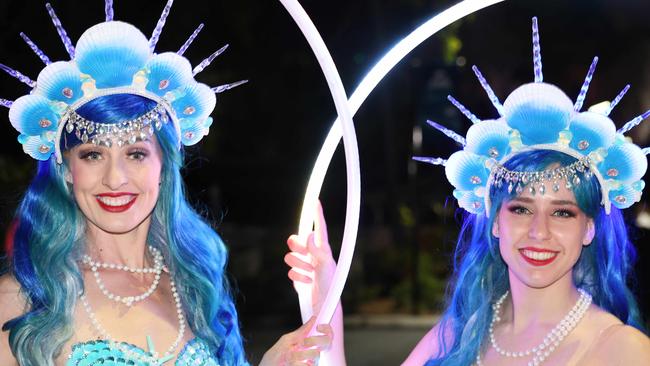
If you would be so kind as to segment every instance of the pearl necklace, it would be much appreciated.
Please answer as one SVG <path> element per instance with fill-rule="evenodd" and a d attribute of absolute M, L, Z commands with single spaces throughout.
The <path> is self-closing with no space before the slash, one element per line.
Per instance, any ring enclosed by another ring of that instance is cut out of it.
<path fill-rule="evenodd" d="M 496 322 L 501 320 L 500 315 L 501 306 L 508 294 L 508 290 L 493 306 L 493 316 L 489 328 L 489 336 L 491 344 L 495 351 L 501 355 L 506 357 L 517 358 L 525 357 L 533 355 L 533 359 L 527 363 L 528 366 L 536 366 L 541 364 L 559 345 L 563 340 L 577 325 L 586 313 L 592 301 L 592 296 L 582 289 L 577 289 L 580 294 L 577 302 L 563 319 L 547 334 L 539 345 L 527 350 L 516 352 L 503 350 L 497 343 L 494 333 L 494 326 Z M 479 352 L 476 359 L 476 365 L 482 366 Z"/>
<path fill-rule="evenodd" d="M 159 283 L 162 270 L 163 270 L 163 257 L 159 250 L 149 245 L 149 250 L 154 259 L 154 268 L 138 268 L 130 267 L 118 264 L 102 262 L 95 262 L 89 255 L 84 255 L 81 262 L 88 265 L 100 290 L 105 296 L 111 300 L 122 303 L 130 308 L 134 302 L 138 302 L 143 300 L 150 296 L 156 289 Z M 99 268 L 114 269 L 134 273 L 155 273 L 154 280 L 148 289 L 143 294 L 135 296 L 119 296 L 109 291 L 100 277 L 98 270 Z"/>
<path fill-rule="evenodd" d="M 185 319 L 183 314 L 182 305 L 173 280 L 170 275 L 170 285 L 175 304 L 178 321 L 179 325 L 178 334 L 175 340 L 165 353 L 159 359 L 159 354 L 150 345 L 150 350 L 151 356 L 142 355 L 137 352 L 130 349 L 123 344 L 116 341 L 113 338 L 100 323 L 92 309 L 88 300 L 84 294 L 80 291 L 80 296 L 83 306 L 95 329 L 107 342 L 111 348 L 119 350 L 126 356 L 152 365 L 159 365 L 173 358 L 175 349 L 179 346 L 184 336 L 186 326 Z"/>

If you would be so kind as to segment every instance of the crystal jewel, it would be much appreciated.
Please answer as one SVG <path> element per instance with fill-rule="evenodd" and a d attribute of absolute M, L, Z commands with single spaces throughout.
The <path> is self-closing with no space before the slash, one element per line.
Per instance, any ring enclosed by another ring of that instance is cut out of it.
<path fill-rule="evenodd" d="M 481 181 L 480 177 L 476 176 L 471 176 L 470 180 L 472 184 L 477 184 L 475 185 L 481 184 L 482 181 Z"/>
<path fill-rule="evenodd" d="M 581 150 L 586 150 L 589 146 L 590 145 L 588 141 L 584 140 L 581 140 L 578 144 L 578 148 Z"/>
<path fill-rule="evenodd" d="M 190 115 L 194 114 L 196 110 L 195 107 L 191 106 L 187 106 L 183 111 L 184 114 L 186 115 Z"/>
<path fill-rule="evenodd" d="M 73 90 L 68 87 L 67 87 L 62 90 L 62 94 L 67 98 L 69 99 L 73 97 Z"/>
<path fill-rule="evenodd" d="M 607 175 L 610 177 L 617 177 L 619 173 L 617 169 L 613 168 L 607 170 Z"/>
<path fill-rule="evenodd" d="M 168 79 L 164 79 L 160 81 L 159 86 L 159 90 L 163 90 L 167 88 L 169 86 L 169 82 L 170 83 Z"/>
<path fill-rule="evenodd" d="M 39 125 L 43 128 L 47 128 L 51 126 L 52 124 L 53 123 L 49 120 L 45 118 L 43 118 L 39 121 Z"/>
<path fill-rule="evenodd" d="M 40 145 L 38 149 L 39 151 L 40 152 L 44 154 L 48 153 L 50 151 L 50 147 L 44 144 L 42 145 Z"/>

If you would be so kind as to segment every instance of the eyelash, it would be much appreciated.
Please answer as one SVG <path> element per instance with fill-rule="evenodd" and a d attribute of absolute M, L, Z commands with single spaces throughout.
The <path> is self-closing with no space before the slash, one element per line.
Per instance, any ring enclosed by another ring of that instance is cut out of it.
<path fill-rule="evenodd" d="M 510 212 L 517 215 L 530 214 L 531 212 L 529 209 L 523 206 L 515 205 L 508 207 L 509 212 Z M 553 212 L 553 216 L 561 217 L 562 218 L 571 218 L 576 217 L 576 215 L 573 211 L 566 209 L 559 209 Z"/>
<path fill-rule="evenodd" d="M 136 160 L 140 161 L 147 157 L 148 156 L 148 152 L 144 150 L 138 149 L 137 149 L 129 152 L 128 151 L 128 156 L 133 159 Z"/>
<path fill-rule="evenodd" d="M 93 150 L 89 151 L 80 152 L 79 157 L 81 160 L 85 160 L 92 161 L 101 159 L 101 152 Z"/>

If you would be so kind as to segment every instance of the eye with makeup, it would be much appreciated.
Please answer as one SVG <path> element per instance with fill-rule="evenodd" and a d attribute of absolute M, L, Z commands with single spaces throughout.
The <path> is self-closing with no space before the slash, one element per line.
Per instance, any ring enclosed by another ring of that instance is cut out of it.
<path fill-rule="evenodd" d="M 80 149 L 78 152 L 78 157 L 80 160 L 91 161 L 96 161 L 102 159 L 102 155 L 101 151 L 93 149 Z"/>
<path fill-rule="evenodd" d="M 515 203 L 507 206 L 507 210 L 512 213 L 516 215 L 523 215 L 532 214 L 532 212 L 526 207 L 520 204 Z"/>
<path fill-rule="evenodd" d="M 577 216 L 577 213 L 570 209 L 562 208 L 563 209 L 558 209 L 553 212 L 553 216 L 564 218 L 573 218 Z"/>
<path fill-rule="evenodd" d="M 149 152 L 147 149 L 140 147 L 133 147 L 127 151 L 127 156 L 132 160 L 141 161 L 145 159 L 149 154 Z"/>

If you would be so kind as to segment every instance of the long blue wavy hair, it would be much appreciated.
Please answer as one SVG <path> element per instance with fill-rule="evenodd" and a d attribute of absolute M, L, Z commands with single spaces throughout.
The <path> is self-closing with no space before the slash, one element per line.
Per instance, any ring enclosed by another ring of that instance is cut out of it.
<path fill-rule="evenodd" d="M 448 290 L 450 294 L 447 307 L 438 326 L 437 343 L 438 352 L 425 366 L 442 365 L 446 366 L 471 365 L 487 339 L 489 325 L 492 315 L 491 305 L 509 289 L 508 270 L 500 255 L 498 239 L 492 235 L 492 225 L 503 203 L 513 198 L 516 192 L 509 193 L 504 185 L 500 188 L 492 186 L 489 192 L 492 204 L 489 219 L 483 214 L 466 214 L 462 225 L 454 255 L 454 274 Z M 626 225 L 619 209 L 612 207 L 610 214 L 606 214 L 601 204 L 601 190 L 596 178 L 592 177 L 573 188 L 578 205 L 585 214 L 594 220 L 596 233 L 591 245 L 584 247 L 578 260 L 573 269 L 573 279 L 576 286 L 584 289 L 592 295 L 594 303 L 617 317 L 623 322 L 644 331 L 641 318 L 636 301 L 628 285 L 636 256 L 635 250 L 629 239 Z M 521 152 L 508 160 L 504 167 L 514 171 L 541 171 L 553 164 L 569 165 L 577 160 L 561 152 L 547 150 Z"/>
<path fill-rule="evenodd" d="M 70 186 L 65 180 L 66 164 L 57 164 L 52 157 L 47 161 L 39 162 L 36 175 L 28 188 L 16 214 L 17 223 L 10 269 L 28 302 L 28 310 L 22 315 L 4 324 L 2 329 L 10 332 L 9 341 L 11 349 L 19 364 L 25 366 L 53 365 L 53 360 L 63 352 L 63 347 L 73 334 L 72 320 L 79 293 L 84 287 L 78 261 L 85 249 L 85 218 L 76 205 Z M 183 151 L 177 148 L 179 139 L 172 124 L 168 122 L 156 135 L 162 154 L 161 186 L 157 203 L 153 212 L 147 243 L 160 249 L 176 283 L 189 326 L 195 335 L 206 341 L 222 365 L 247 365 L 241 339 L 237 314 L 224 272 L 227 259 L 227 251 L 222 240 L 206 221 L 188 203 L 180 170 L 184 163 Z M 112 123 L 136 118 L 155 108 L 156 102 L 134 95 L 112 95 L 95 99 L 76 111 L 87 119 Z M 64 145 L 69 149 L 80 143 L 72 137 Z"/>

